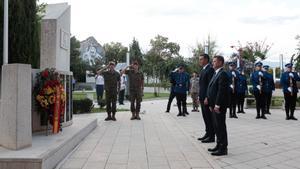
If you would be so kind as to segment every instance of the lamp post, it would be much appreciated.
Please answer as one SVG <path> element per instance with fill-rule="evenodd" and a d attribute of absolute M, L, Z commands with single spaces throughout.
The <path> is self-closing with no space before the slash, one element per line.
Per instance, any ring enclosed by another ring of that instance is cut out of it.
<path fill-rule="evenodd" d="M 8 23 L 9 25 L 8 20 L 8 5 L 9 7 L 8 3 L 9 3 L 8 1 L 10 0 L 4 0 L 4 22 L 3 26 L 4 24 L 3 33 L 3 64 L 8 64 Z"/>

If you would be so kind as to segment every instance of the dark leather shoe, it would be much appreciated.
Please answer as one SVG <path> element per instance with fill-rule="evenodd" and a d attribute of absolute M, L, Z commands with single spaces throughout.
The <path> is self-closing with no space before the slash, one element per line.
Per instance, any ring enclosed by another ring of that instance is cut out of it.
<path fill-rule="evenodd" d="M 237 119 L 238 117 L 235 115 L 232 117 Z"/>
<path fill-rule="evenodd" d="M 110 117 L 105 118 L 105 121 L 108 121 L 113 119 L 109 116 Z"/>
<path fill-rule="evenodd" d="M 208 148 L 209 153 L 210 152 L 214 152 L 218 150 L 219 148 L 219 146 L 217 145 L 213 148 Z"/>
<path fill-rule="evenodd" d="M 269 112 L 264 113 L 270 115 L 272 114 Z"/>
<path fill-rule="evenodd" d="M 268 119 L 264 116 L 261 116 L 262 119 Z"/>
<path fill-rule="evenodd" d="M 208 134 L 205 134 L 204 136 L 197 139 L 197 140 L 202 141 L 200 140 L 205 140 L 208 136 L 209 138 Z"/>
<path fill-rule="evenodd" d="M 114 116 L 110 119 L 113 121 L 116 121 L 116 118 Z"/>
<path fill-rule="evenodd" d="M 183 114 L 190 115 L 188 114 L 190 113 L 186 112 Z"/>
<path fill-rule="evenodd" d="M 212 152 L 211 155 L 216 156 L 220 156 L 227 155 L 228 154 L 228 150 L 226 149 L 220 149 L 215 152 Z"/>
<path fill-rule="evenodd" d="M 293 116 L 292 116 L 288 119 L 295 120 L 299 120 Z"/>
<path fill-rule="evenodd" d="M 260 116 L 256 116 L 256 119 L 262 118 Z"/>
<path fill-rule="evenodd" d="M 181 113 L 177 114 L 177 116 L 184 116 L 182 115 L 184 114 Z"/>
<path fill-rule="evenodd" d="M 208 137 L 200 142 L 205 143 L 211 143 L 215 142 L 215 139 L 210 137 Z"/>
<path fill-rule="evenodd" d="M 168 109 L 167 111 L 166 109 L 165 113 L 169 113 Z"/>

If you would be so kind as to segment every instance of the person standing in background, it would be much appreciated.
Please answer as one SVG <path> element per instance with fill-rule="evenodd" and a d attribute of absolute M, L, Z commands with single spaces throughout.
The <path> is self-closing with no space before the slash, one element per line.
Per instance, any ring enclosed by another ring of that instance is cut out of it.
<path fill-rule="evenodd" d="M 238 109 L 237 113 L 244 113 L 245 115 L 244 109 L 244 105 L 245 97 L 248 91 L 247 83 L 247 79 L 245 75 L 244 74 L 244 73 L 241 68 L 238 69 L 239 73 L 238 75 L 237 92 L 237 101 Z"/>
<path fill-rule="evenodd" d="M 119 105 L 124 105 L 124 101 L 125 93 L 126 85 L 127 81 L 126 76 L 123 72 L 122 74 L 122 70 L 120 70 L 121 77 L 120 84 L 119 99 Z"/>
<path fill-rule="evenodd" d="M 229 105 L 230 113 L 229 117 L 232 118 L 238 118 L 236 114 L 236 108 L 237 96 L 237 92 L 238 74 L 239 74 L 237 70 L 236 72 L 236 63 L 234 62 L 230 62 L 229 65 L 229 71 L 227 72 L 229 80 L 229 89 L 230 93 L 229 97 L 230 102 Z"/>
<path fill-rule="evenodd" d="M 274 82 L 273 75 L 268 72 L 269 68 L 268 64 L 263 66 L 263 70 L 265 73 L 266 77 L 264 78 L 266 78 L 263 88 L 264 93 L 265 91 L 265 97 L 266 101 L 265 106 L 265 114 L 271 114 L 270 111 L 270 107 L 272 96 L 272 94 L 275 90 L 275 86 Z"/>
<path fill-rule="evenodd" d="M 103 106 L 102 101 L 103 97 L 104 87 L 104 79 L 102 75 L 100 73 L 100 68 L 99 70 L 98 68 L 97 73 L 95 77 L 96 86 L 97 102 L 101 109 Z"/>
<path fill-rule="evenodd" d="M 192 112 L 199 112 L 198 108 L 199 106 L 199 80 L 198 73 L 196 72 L 194 72 L 192 77 L 190 81 L 190 86 L 191 84 L 190 91 L 193 104 L 193 108 Z"/>
<path fill-rule="evenodd" d="M 170 111 L 171 105 L 174 98 L 176 97 L 174 89 L 175 89 L 175 83 L 176 85 L 175 78 L 175 73 L 178 72 L 178 68 L 175 69 L 175 70 L 170 73 L 169 77 L 171 85 L 170 89 L 170 93 L 167 105 L 167 108 L 166 113 L 169 113 Z"/>

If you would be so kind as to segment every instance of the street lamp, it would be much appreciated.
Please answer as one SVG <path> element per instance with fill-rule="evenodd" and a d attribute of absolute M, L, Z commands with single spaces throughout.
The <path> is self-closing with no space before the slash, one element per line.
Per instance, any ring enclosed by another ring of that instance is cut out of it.
<path fill-rule="evenodd" d="M 8 1 L 10 0 L 4 0 L 4 22 L 3 26 L 4 24 L 3 33 L 3 64 L 8 64 L 8 23 L 9 25 L 8 20 L 8 7 L 9 2 Z"/>

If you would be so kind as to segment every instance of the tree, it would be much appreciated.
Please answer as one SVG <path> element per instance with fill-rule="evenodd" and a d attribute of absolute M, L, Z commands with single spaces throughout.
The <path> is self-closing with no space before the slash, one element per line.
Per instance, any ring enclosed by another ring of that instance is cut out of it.
<path fill-rule="evenodd" d="M 176 57 L 179 57 L 179 53 L 180 47 L 177 43 L 171 42 L 169 42 L 167 37 L 164 37 L 158 34 L 155 38 L 150 40 L 150 44 L 151 48 L 146 54 L 145 57 L 145 64 L 144 71 L 147 75 L 148 76 L 153 78 L 155 86 L 154 87 L 154 92 L 155 96 L 159 95 L 159 90 L 157 90 L 158 84 L 158 80 L 161 82 L 166 79 L 168 78 L 169 70 L 167 69 L 169 69 L 167 65 L 168 61 L 169 61 Z"/>
<path fill-rule="evenodd" d="M 260 60 L 264 60 L 267 58 L 267 54 L 270 50 L 273 44 L 270 45 L 266 44 L 266 40 L 262 40 L 264 41 L 252 42 L 247 42 L 245 46 L 243 46 L 239 41 L 239 46 L 238 48 L 240 51 L 241 58 L 254 63 L 255 62 L 260 59 Z"/>
<path fill-rule="evenodd" d="M 36 0 L 10 0 L 9 3 L 9 47 L 8 51 L 9 55 L 8 63 L 20 63 L 31 64 L 33 68 L 39 68 L 40 48 L 40 24 L 41 18 L 43 14 L 43 10 L 44 4 L 37 7 Z M 0 53 L 3 54 L 3 1 L 1 1 L 0 6 L 1 11 L 0 12 Z M 3 56 L 1 55 L 0 61 L 2 64 L 3 60 Z"/>
<path fill-rule="evenodd" d="M 120 62 L 125 62 L 126 60 L 126 56 L 128 49 L 128 48 L 123 46 L 121 43 L 117 42 L 112 42 L 110 43 L 104 44 L 103 49 L 104 47 L 105 54 L 105 58 L 106 58 L 105 62 L 108 63 L 109 61 L 113 61 L 117 63 Z"/>
<path fill-rule="evenodd" d="M 200 54 L 204 54 L 205 52 L 205 47 L 209 48 L 208 49 L 208 53 L 207 53 L 211 58 L 220 53 L 219 52 L 217 49 L 218 45 L 217 47 L 217 42 L 216 40 L 212 40 L 209 34 L 207 38 L 208 39 L 206 39 L 201 43 L 198 42 L 196 45 L 196 47 L 192 48 L 193 57 L 199 57 Z"/>
<path fill-rule="evenodd" d="M 143 61 L 143 55 L 140 48 L 139 43 L 135 38 L 134 38 L 131 44 L 130 45 L 130 51 L 129 49 L 130 57 L 130 64 L 133 61 L 138 61 L 141 65 Z"/>
<path fill-rule="evenodd" d="M 300 35 L 298 35 L 294 38 L 299 42 L 297 42 L 296 53 L 292 56 L 291 61 L 294 62 L 295 62 L 295 68 L 298 72 L 300 69 Z"/>
<path fill-rule="evenodd" d="M 80 41 L 79 41 L 73 36 L 70 41 L 70 69 L 73 73 L 73 77 L 75 78 L 77 82 L 85 82 L 86 72 L 86 70 L 90 70 L 91 68 L 88 62 L 89 61 L 84 61 L 80 56 Z"/>

